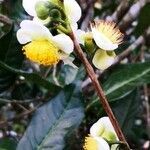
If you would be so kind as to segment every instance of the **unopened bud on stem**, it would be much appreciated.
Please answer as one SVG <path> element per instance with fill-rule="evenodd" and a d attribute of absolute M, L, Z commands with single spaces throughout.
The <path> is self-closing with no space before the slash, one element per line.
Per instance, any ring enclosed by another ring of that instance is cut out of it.
<path fill-rule="evenodd" d="M 57 19 L 61 19 L 61 13 L 58 9 L 54 9 L 50 11 L 50 17 Z"/>
<path fill-rule="evenodd" d="M 38 18 L 39 18 L 43 20 L 47 19 L 49 15 L 50 5 L 51 4 L 47 1 L 40 1 L 36 3 L 35 8 Z"/>

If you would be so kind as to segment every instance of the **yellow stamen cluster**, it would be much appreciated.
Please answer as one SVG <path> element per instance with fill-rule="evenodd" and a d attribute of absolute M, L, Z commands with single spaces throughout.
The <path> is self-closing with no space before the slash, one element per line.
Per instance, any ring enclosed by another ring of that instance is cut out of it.
<path fill-rule="evenodd" d="M 123 40 L 123 35 L 120 31 L 118 27 L 115 26 L 117 25 L 113 22 L 109 21 L 99 20 L 100 21 L 95 21 L 95 22 L 91 24 L 92 28 L 96 28 L 99 32 L 109 39 L 113 44 L 120 44 Z"/>
<path fill-rule="evenodd" d="M 46 66 L 57 64 L 60 59 L 59 50 L 52 42 L 45 40 L 35 40 L 28 44 L 23 47 L 24 55 L 25 53 L 26 57 L 35 62 Z"/>
<path fill-rule="evenodd" d="M 83 148 L 85 149 L 83 150 L 98 150 L 98 147 L 97 142 L 94 138 L 90 137 L 86 137 L 85 140 L 85 144 Z"/>

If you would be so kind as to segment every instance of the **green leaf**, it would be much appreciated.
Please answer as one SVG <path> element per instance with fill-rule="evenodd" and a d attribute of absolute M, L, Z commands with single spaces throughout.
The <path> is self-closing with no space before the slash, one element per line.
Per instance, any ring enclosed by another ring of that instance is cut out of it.
<path fill-rule="evenodd" d="M 10 138 L 2 138 L 4 139 L 0 139 L 0 150 L 16 150 L 17 142 Z"/>
<path fill-rule="evenodd" d="M 144 63 L 140 63 L 124 65 L 123 68 L 124 69 L 117 70 L 117 72 L 112 73 L 106 82 L 104 83 L 103 88 L 107 97 L 110 103 L 111 102 L 115 101 L 126 96 L 130 93 L 138 86 L 140 86 L 144 84 L 150 83 L 150 62 L 146 62 Z M 98 98 L 96 98 L 96 99 L 89 103 L 87 107 L 88 108 L 89 108 L 94 105 L 98 104 Z"/>
<path fill-rule="evenodd" d="M 1 55 L 0 56 L 0 60 L 5 60 L 6 55 L 7 51 L 8 50 L 11 43 L 11 41 L 13 34 L 13 29 L 14 29 L 13 25 L 11 25 L 6 33 L 6 34 L 3 35 L 0 39 L 0 46 L 1 44 L 0 49 Z"/>
<path fill-rule="evenodd" d="M 60 84 L 63 85 L 68 85 L 74 81 L 78 72 L 78 68 L 74 68 L 71 66 L 67 65 L 63 65 L 61 68 L 60 72 L 58 74 L 58 79 Z"/>
<path fill-rule="evenodd" d="M 50 92 L 55 92 L 61 89 L 60 88 L 60 87 L 50 82 L 44 78 L 35 73 L 31 73 L 24 71 L 13 68 L 4 63 L 0 61 L 0 68 L 2 68 L 6 71 L 11 72 L 18 75 L 24 76 L 28 81 L 38 84 L 38 85 L 43 87 L 47 89 L 49 89 L 52 91 Z"/>
<path fill-rule="evenodd" d="M 65 139 L 72 131 L 78 127 L 82 120 L 84 116 L 83 108 L 82 105 L 81 101 L 80 84 L 74 85 L 76 84 L 72 84 L 67 86 L 54 98 L 51 101 L 39 108 L 33 117 L 29 126 L 26 132 L 21 140 L 18 145 L 17 150 L 44 150 L 48 149 L 55 150 L 61 150 L 64 148 L 65 144 Z"/>
<path fill-rule="evenodd" d="M 1 54 L 0 56 L 0 60 L 11 66 L 15 67 L 16 68 L 20 68 L 21 64 L 22 65 L 23 58 L 22 49 L 21 51 L 21 46 L 18 42 L 16 37 L 16 33 L 14 31 L 14 27 L 13 24 L 9 32 L 0 39 L 0 46 L 1 44 L 0 49 Z"/>
<path fill-rule="evenodd" d="M 136 108 L 139 108 L 140 102 L 140 96 L 138 94 L 137 90 L 135 90 L 132 92 L 127 96 L 115 102 L 111 105 L 113 109 L 113 113 L 114 112 L 117 119 L 118 120 L 121 127 L 125 134 L 129 136 L 132 131 L 132 128 L 134 124 L 135 118 L 136 118 L 139 111 L 140 110 Z"/>
<path fill-rule="evenodd" d="M 23 56 L 22 58 L 22 53 L 20 49 L 21 48 L 19 44 L 16 40 L 16 38 L 14 34 L 14 27 L 12 26 L 10 30 L 10 31 L 3 36 L 2 37 L 0 40 L 0 61 L 2 61 L 14 67 L 19 68 L 22 64 Z M 11 73 L 7 71 L 0 67 L 0 92 L 2 92 L 10 87 L 14 82 L 16 77 L 14 73 Z"/>

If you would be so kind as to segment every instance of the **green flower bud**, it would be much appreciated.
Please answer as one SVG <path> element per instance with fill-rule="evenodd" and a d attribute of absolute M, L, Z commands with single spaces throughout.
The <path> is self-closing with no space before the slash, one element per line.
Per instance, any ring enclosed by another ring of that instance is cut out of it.
<path fill-rule="evenodd" d="M 61 19 L 61 13 L 58 9 L 54 9 L 50 11 L 50 16 L 53 18 L 57 19 Z"/>
<path fill-rule="evenodd" d="M 89 33 L 90 34 L 86 34 L 84 38 L 85 44 L 85 48 L 89 53 L 93 53 L 95 50 L 95 44 L 94 44 L 92 35 Z"/>
<path fill-rule="evenodd" d="M 36 3 L 35 8 L 38 18 L 39 18 L 43 20 L 47 19 L 49 15 L 50 5 L 51 4 L 47 1 L 38 1 L 40 2 Z"/>

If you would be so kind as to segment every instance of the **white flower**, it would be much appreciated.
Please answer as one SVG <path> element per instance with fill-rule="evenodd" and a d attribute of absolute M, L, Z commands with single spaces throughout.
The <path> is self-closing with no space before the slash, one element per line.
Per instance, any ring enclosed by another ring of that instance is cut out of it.
<path fill-rule="evenodd" d="M 100 118 L 96 123 L 94 123 L 90 129 L 90 135 L 93 137 L 101 137 L 107 140 L 108 141 L 117 141 L 118 139 L 118 138 L 114 129 L 108 117 L 104 117 Z"/>
<path fill-rule="evenodd" d="M 123 39 L 123 35 L 118 28 L 117 28 L 115 23 L 113 22 L 105 21 L 101 20 L 99 21 L 95 21 L 95 22 L 91 24 L 91 28 L 93 36 L 93 38 L 96 44 L 99 48 L 96 52 L 93 58 L 93 61 L 92 61 L 96 68 L 103 70 L 107 69 L 110 66 L 114 63 L 115 59 L 116 56 L 114 51 L 122 41 Z"/>
<path fill-rule="evenodd" d="M 85 138 L 84 150 L 110 150 L 110 148 L 108 144 L 103 138 L 99 137 L 92 137 L 90 136 Z"/>
<path fill-rule="evenodd" d="M 28 20 L 25 20 L 21 22 L 20 27 L 21 27 L 17 32 L 17 37 L 18 41 L 22 44 L 26 44 L 23 48 L 23 50 L 26 56 L 30 59 L 40 64 L 47 65 L 55 64 L 61 59 L 63 59 L 69 56 L 69 54 L 73 51 L 74 47 L 73 43 L 70 37 L 64 34 L 59 34 L 55 36 L 53 36 L 47 28 L 40 23 Z"/>
<path fill-rule="evenodd" d="M 96 21 L 96 22 L 91 24 L 92 34 L 93 32 L 93 37 L 95 42 L 99 48 L 107 51 L 111 51 L 119 47 L 117 46 L 122 42 L 123 38 L 123 35 L 118 28 L 117 28 L 115 23 L 113 22 L 106 21 L 100 20 L 101 21 Z"/>

